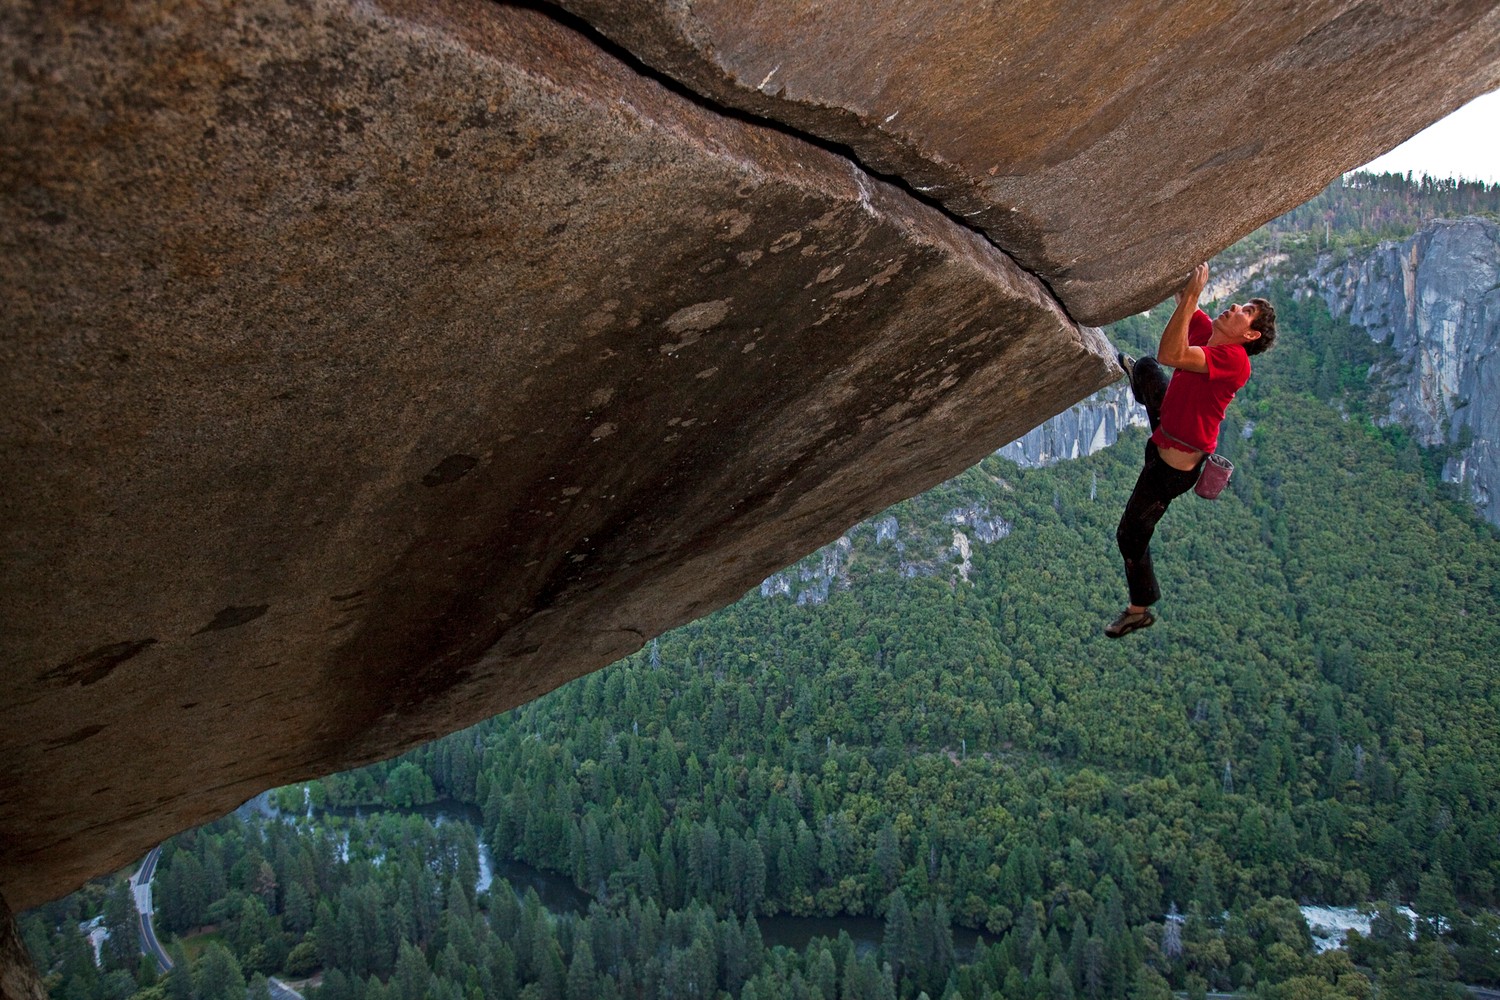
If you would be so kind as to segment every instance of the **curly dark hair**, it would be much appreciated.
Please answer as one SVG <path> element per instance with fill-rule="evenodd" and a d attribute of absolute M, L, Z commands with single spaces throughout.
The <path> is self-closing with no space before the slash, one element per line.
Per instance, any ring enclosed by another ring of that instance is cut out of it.
<path fill-rule="evenodd" d="M 1261 335 L 1258 339 L 1246 343 L 1245 348 L 1248 355 L 1257 355 L 1271 348 L 1275 343 L 1277 332 L 1275 309 L 1268 300 L 1261 298 L 1252 298 L 1249 303 L 1257 307 L 1255 319 L 1251 323 L 1251 329 L 1259 331 Z"/>

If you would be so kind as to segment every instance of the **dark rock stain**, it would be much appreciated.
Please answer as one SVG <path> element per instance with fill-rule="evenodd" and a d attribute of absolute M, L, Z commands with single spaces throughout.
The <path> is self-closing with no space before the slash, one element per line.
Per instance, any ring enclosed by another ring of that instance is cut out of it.
<path fill-rule="evenodd" d="M 340 602 L 348 601 L 363 595 L 366 592 L 362 589 L 339 595 L 332 595 L 331 599 Z"/>
<path fill-rule="evenodd" d="M 49 752 L 79 743 L 99 733 L 106 727 L 102 723 L 83 727 L 65 736 L 55 738 L 45 741 L 43 752 Z"/>
<path fill-rule="evenodd" d="M 269 608 L 268 604 L 249 606 L 228 606 L 218 612 L 213 620 L 195 633 L 195 635 L 237 627 L 263 616 Z"/>
<path fill-rule="evenodd" d="M 39 675 L 38 680 L 47 686 L 60 687 L 75 683 L 81 686 L 88 686 L 101 680 L 121 664 L 137 655 L 158 641 L 154 637 L 104 645 L 72 659 Z"/>
<path fill-rule="evenodd" d="M 478 458 L 464 454 L 454 454 L 445 458 L 422 478 L 422 484 L 429 488 L 450 484 L 464 477 L 478 465 Z"/>

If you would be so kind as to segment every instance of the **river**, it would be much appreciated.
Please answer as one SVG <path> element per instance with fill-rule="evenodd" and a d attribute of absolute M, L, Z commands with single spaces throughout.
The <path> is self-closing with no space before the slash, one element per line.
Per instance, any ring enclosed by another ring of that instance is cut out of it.
<path fill-rule="evenodd" d="M 364 807 L 311 809 L 306 814 L 362 818 L 380 811 L 423 816 L 437 826 L 450 821 L 469 823 L 479 836 L 479 873 L 475 890 L 488 891 L 496 877 L 506 879 L 519 897 L 528 889 L 535 890 L 544 907 L 555 916 L 585 915 L 593 898 L 573 884 L 571 880 L 515 860 L 496 860 L 482 837 L 482 814 L 477 807 L 449 799 L 406 809 Z M 877 949 L 884 934 L 884 920 L 871 917 L 800 917 L 782 915 L 756 918 L 766 946 L 781 946 L 800 951 L 815 937 L 836 938 L 840 932 L 848 932 L 860 956 Z M 278 818 L 284 815 L 270 800 L 269 791 L 246 802 L 235 814 L 245 819 L 255 815 Z M 973 929 L 955 926 L 951 929 L 956 954 L 960 961 L 968 961 L 981 934 Z"/>
<path fill-rule="evenodd" d="M 1319 953 L 1344 947 L 1347 931 L 1358 930 L 1362 936 L 1370 936 L 1374 908 L 1368 905 L 1360 907 L 1346 906 L 1335 907 L 1318 904 L 1306 904 L 1299 908 L 1313 936 L 1315 948 Z M 1415 925 L 1417 914 L 1410 907 L 1402 906 L 1397 910 Z"/>

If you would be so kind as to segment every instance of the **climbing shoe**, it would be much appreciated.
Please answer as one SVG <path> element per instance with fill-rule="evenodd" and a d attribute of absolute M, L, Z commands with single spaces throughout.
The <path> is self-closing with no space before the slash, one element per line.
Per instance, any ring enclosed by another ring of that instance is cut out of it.
<path fill-rule="evenodd" d="M 1133 384 L 1133 370 L 1136 362 L 1135 358 L 1120 351 L 1117 355 L 1118 363 L 1125 373 L 1127 380 Z"/>
<path fill-rule="evenodd" d="M 1104 632 L 1107 637 L 1117 639 L 1135 631 L 1146 628 L 1154 624 L 1155 618 L 1149 610 L 1136 613 L 1127 610 L 1123 612 L 1111 623 L 1105 627 Z"/>

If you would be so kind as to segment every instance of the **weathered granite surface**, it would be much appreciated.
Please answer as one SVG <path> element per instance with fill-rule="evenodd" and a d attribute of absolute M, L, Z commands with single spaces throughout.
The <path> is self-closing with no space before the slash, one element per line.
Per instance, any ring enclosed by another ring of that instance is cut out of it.
<path fill-rule="evenodd" d="M 231 4 L 5 2 L 0 8 L 5 141 L 1 147 L 0 445 L 0 890 L 23 909 L 135 858 L 168 834 L 223 813 L 262 788 L 391 754 L 534 697 L 734 598 L 862 517 L 945 479 L 1119 374 L 1099 333 L 1073 324 L 1042 285 L 975 233 L 820 147 L 718 114 L 652 81 L 542 14 L 475 0 L 252 0 Z"/>
<path fill-rule="evenodd" d="M 1431 221 L 1410 239 L 1383 243 L 1373 251 L 1339 262 L 1324 260 L 1312 278 L 1331 311 L 1368 330 L 1374 340 L 1390 343 L 1400 359 L 1400 370 L 1386 373 L 1391 395 L 1388 419 L 1411 427 L 1422 444 L 1458 446 L 1442 473 L 1447 480 L 1466 485 L 1469 498 L 1488 521 L 1500 527 L 1500 522 L 1500 420 L 1500 244 L 1500 224 L 1485 218 Z"/>
<path fill-rule="evenodd" d="M 1110 322 L 1166 299 L 1192 266 L 1317 193 L 1330 178 L 1374 158 L 1466 101 L 1500 86 L 1500 6 L 1489 0 L 1322 0 L 1310 3 L 1027 0 L 870 0 L 861 4 L 740 0 L 559 0 L 611 38 L 700 93 L 848 147 L 870 168 L 896 175 L 987 234 L 1048 283 L 1080 323 Z"/>
<path fill-rule="evenodd" d="M 48 995 L 34 968 L 13 916 L 3 896 L 0 896 L 0 997 L 4 1000 L 46 1000 Z"/>

